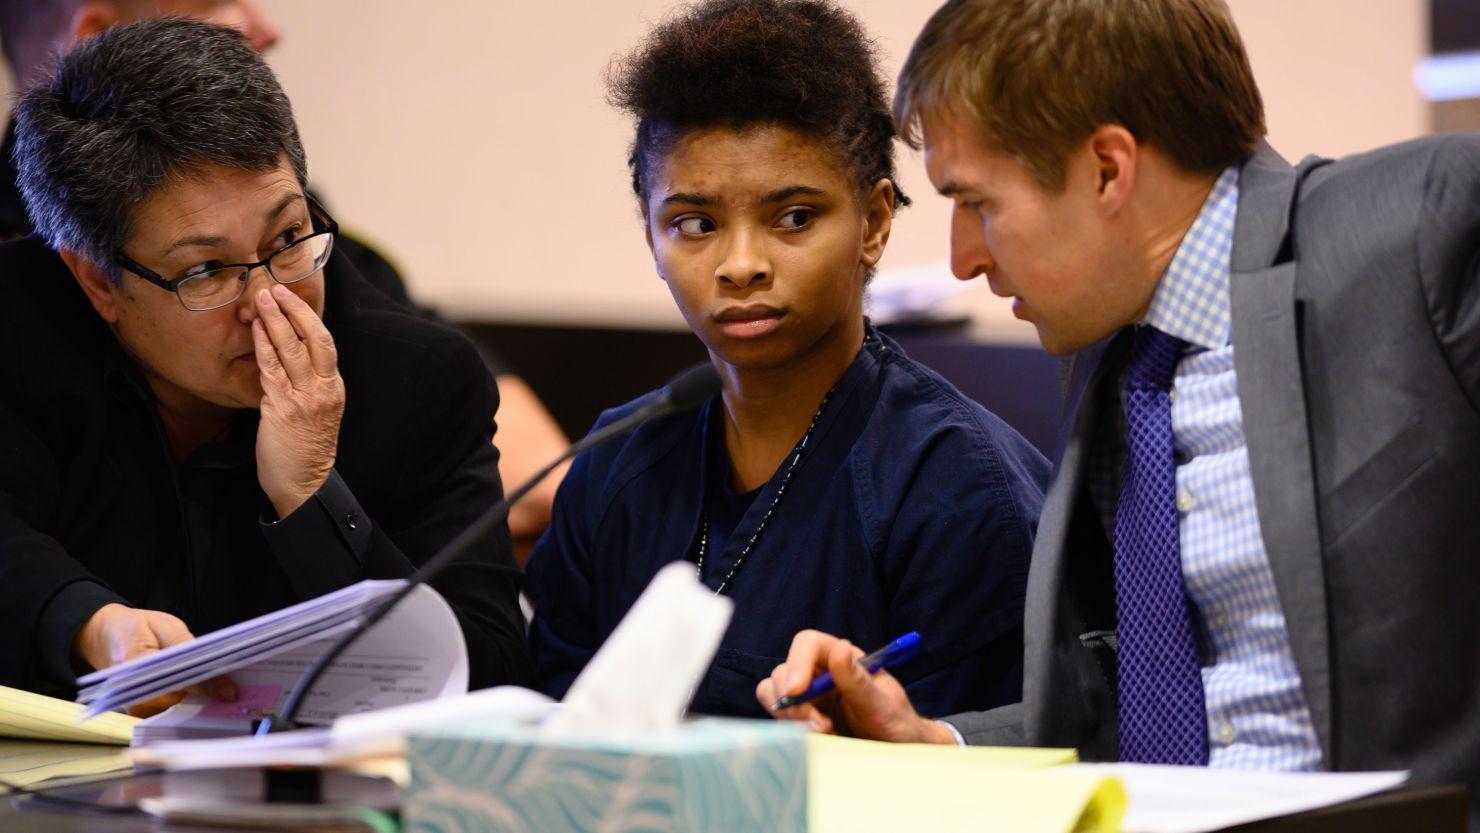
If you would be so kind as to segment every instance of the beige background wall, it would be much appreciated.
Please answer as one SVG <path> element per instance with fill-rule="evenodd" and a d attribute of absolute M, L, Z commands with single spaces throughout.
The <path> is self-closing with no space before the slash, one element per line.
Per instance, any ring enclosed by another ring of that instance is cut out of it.
<path fill-rule="evenodd" d="M 348 221 L 372 234 L 405 262 L 418 295 L 455 315 L 496 319 L 682 326 L 663 285 L 653 274 L 624 165 L 631 125 L 605 104 L 601 75 L 611 56 L 630 47 L 675 3 L 670 0 L 549 0 L 542 2 L 462 0 L 415 4 L 394 0 L 275 0 L 266 3 L 287 33 L 273 57 L 299 113 L 314 177 Z M 907 214 L 887 254 L 890 263 L 916 263 L 940 257 L 946 240 L 945 204 L 929 198 L 923 174 L 911 166 L 903 187 L 925 198 Z M 934 4 L 912 0 L 851 0 L 885 49 L 887 71 L 892 75 Z"/>
<path fill-rule="evenodd" d="M 456 317 L 528 322 L 681 327 L 662 284 L 654 277 L 628 187 L 625 156 L 630 126 L 604 103 L 601 76 L 609 57 L 632 46 L 649 24 L 675 5 L 669 0 L 423 0 L 263 0 L 286 34 L 271 58 L 295 104 L 315 180 L 344 224 L 377 242 L 403 265 L 417 296 Z M 1424 0 L 1231 0 L 1267 104 L 1272 142 L 1292 160 L 1310 152 L 1340 155 L 1425 132 L 1428 113 L 1410 79 L 1426 44 Z M 901 184 L 918 199 L 898 220 L 884 267 L 935 267 L 946 278 L 947 204 L 930 192 L 917 156 L 904 152 Z M 895 74 L 913 36 L 936 5 L 935 0 L 843 0 L 862 17 L 883 48 L 886 73 Z M 1000 320 L 1002 313 L 981 290 L 969 295 L 979 315 Z"/>

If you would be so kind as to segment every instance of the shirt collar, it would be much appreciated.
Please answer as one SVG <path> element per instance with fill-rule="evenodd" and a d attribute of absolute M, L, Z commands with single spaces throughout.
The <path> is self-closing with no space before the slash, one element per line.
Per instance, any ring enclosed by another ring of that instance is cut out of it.
<path fill-rule="evenodd" d="M 1217 349 L 1229 345 L 1231 333 L 1230 293 L 1231 253 L 1238 202 L 1238 164 L 1225 169 L 1216 180 L 1198 215 L 1184 237 L 1159 282 L 1146 317 L 1143 322 L 1200 348 Z"/>

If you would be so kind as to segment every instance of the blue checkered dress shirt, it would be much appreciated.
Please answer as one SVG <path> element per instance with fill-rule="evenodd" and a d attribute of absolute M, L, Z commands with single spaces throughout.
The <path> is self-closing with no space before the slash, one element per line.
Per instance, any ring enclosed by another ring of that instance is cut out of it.
<path fill-rule="evenodd" d="M 1185 340 L 1190 346 L 1176 368 L 1171 395 L 1182 572 L 1208 658 L 1202 670 L 1209 732 L 1209 766 L 1277 770 L 1319 770 L 1323 759 L 1302 689 L 1259 526 L 1237 388 L 1230 308 L 1230 260 L 1238 200 L 1238 166 L 1223 170 L 1160 281 L 1143 323 Z"/>

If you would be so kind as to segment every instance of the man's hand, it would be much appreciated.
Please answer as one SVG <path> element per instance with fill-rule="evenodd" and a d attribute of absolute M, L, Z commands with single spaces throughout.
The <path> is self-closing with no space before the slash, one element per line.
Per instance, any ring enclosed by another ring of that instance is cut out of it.
<path fill-rule="evenodd" d="M 162 612 L 137 609 L 114 603 L 99 608 L 87 621 L 74 639 L 73 649 L 92 669 L 101 669 L 133 659 L 194 638 L 183 622 L 174 616 Z M 158 713 L 180 701 L 185 696 L 183 690 L 129 707 L 128 713 L 143 717 Z M 237 695 L 235 685 L 224 676 L 189 689 L 221 700 L 234 701 Z"/>
<path fill-rule="evenodd" d="M 834 691 L 799 706 L 771 714 L 777 718 L 807 722 L 815 731 L 884 741 L 955 744 L 954 736 L 943 724 L 917 715 L 902 686 L 886 670 L 870 676 L 857 662 L 865 653 L 849 642 L 817 631 L 802 631 L 794 638 L 786 663 L 777 667 L 770 678 L 761 681 L 757 687 L 757 698 L 768 711 L 783 695 L 797 696 L 806 690 L 813 677 L 824 671 L 831 673 L 836 686 Z"/>
<path fill-rule="evenodd" d="M 337 367 L 337 351 L 331 334 L 310 306 L 284 286 L 275 284 L 270 292 L 262 289 L 254 300 L 259 314 L 252 324 L 255 352 L 264 393 L 260 408 L 261 417 L 256 444 L 258 480 L 280 519 L 288 516 L 321 488 L 335 463 L 340 423 L 345 403 L 344 384 Z"/>

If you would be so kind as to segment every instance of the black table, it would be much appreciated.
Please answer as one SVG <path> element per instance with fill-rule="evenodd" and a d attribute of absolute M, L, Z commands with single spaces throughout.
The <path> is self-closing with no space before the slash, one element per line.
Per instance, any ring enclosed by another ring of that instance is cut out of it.
<path fill-rule="evenodd" d="M 1229 828 L 1222 833 L 1440 833 L 1466 833 L 1466 792 L 1461 786 L 1409 787 L 1313 811 Z M 29 800 L 11 798 L 0 801 L 0 831 L 24 831 L 30 833 L 217 833 L 223 828 L 204 828 L 160 824 L 144 814 L 106 814 L 73 810 Z M 115 786 L 110 800 L 136 799 L 159 793 L 159 777 L 150 774 Z"/>

